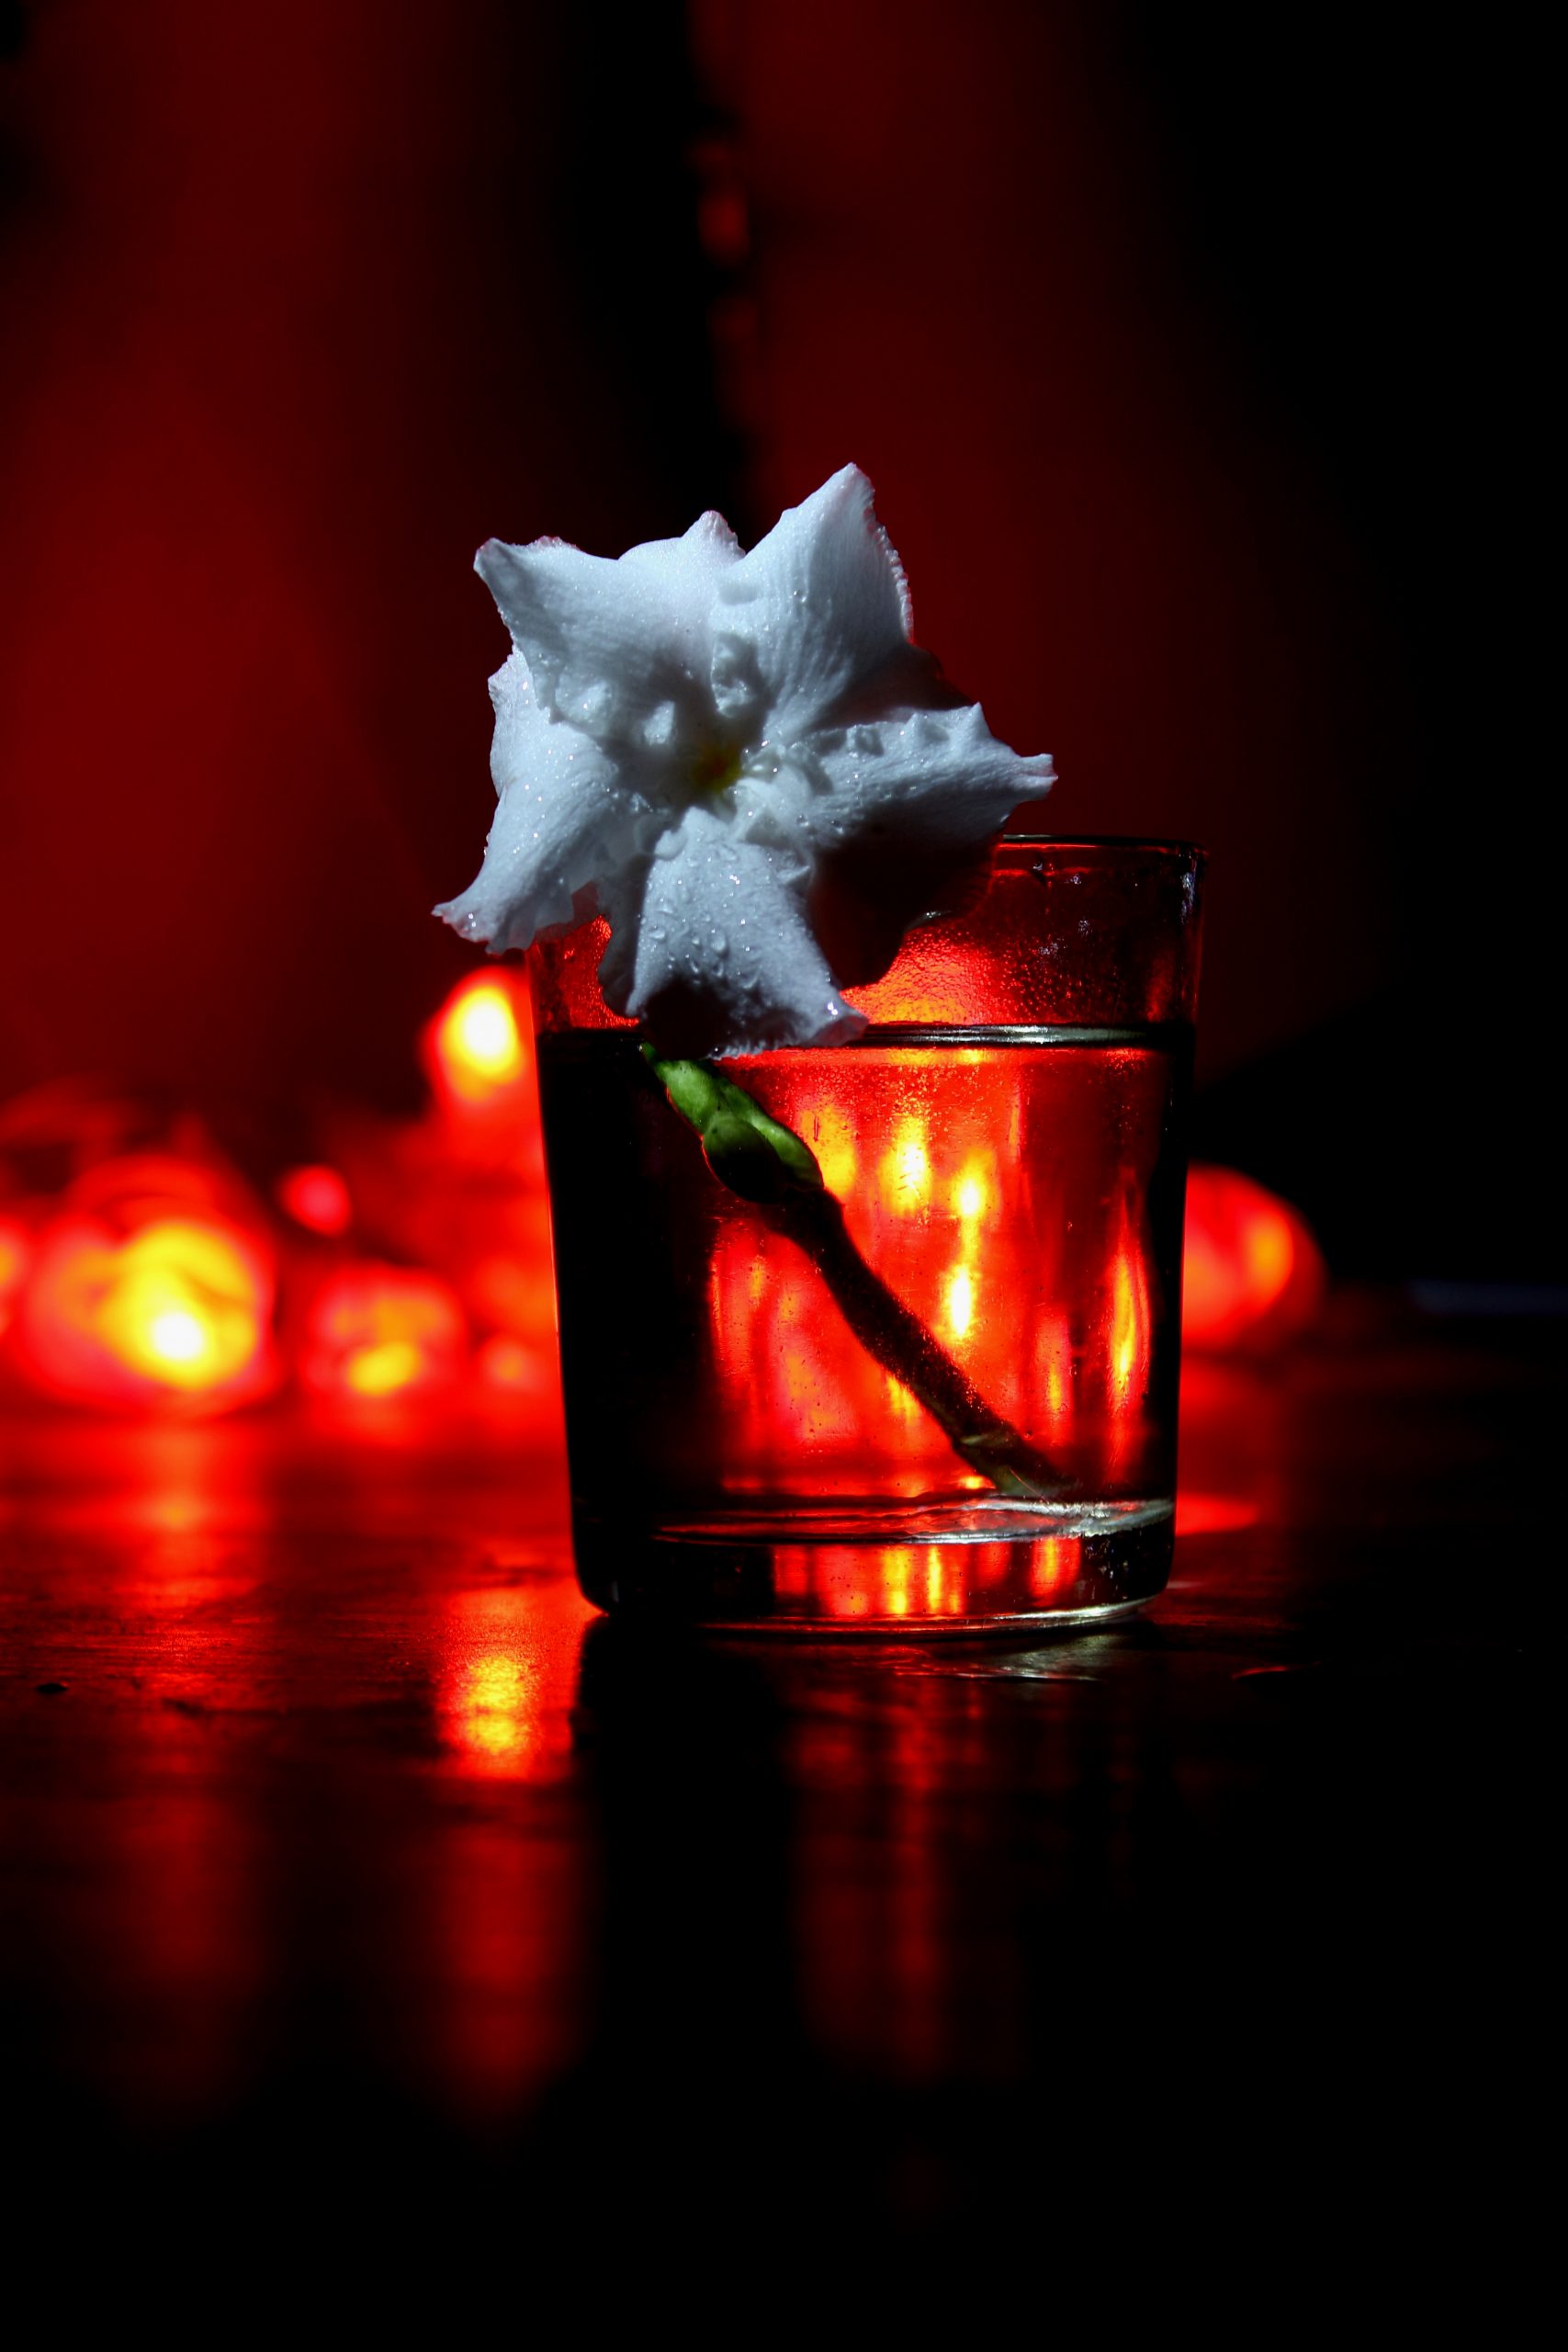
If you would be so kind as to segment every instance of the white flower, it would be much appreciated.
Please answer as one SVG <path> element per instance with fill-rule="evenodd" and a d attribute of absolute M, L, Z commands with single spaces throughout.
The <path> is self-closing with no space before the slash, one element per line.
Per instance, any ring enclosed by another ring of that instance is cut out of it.
<path fill-rule="evenodd" d="M 490 684 L 496 713 L 491 765 L 500 802 L 477 881 L 436 912 L 498 955 L 600 910 L 612 925 L 600 978 L 612 1008 L 646 1022 L 668 1049 L 687 1053 L 842 1041 L 865 1026 L 838 991 L 885 970 L 909 923 L 954 902 L 955 875 L 969 873 L 1014 806 L 1048 789 L 1050 759 L 1021 757 L 990 735 L 979 709 L 947 690 L 932 658 L 911 644 L 905 579 L 859 469 L 846 466 L 744 555 L 724 519 L 709 512 L 680 539 L 645 543 L 611 560 L 547 538 L 521 548 L 491 540 L 475 560 L 509 628 L 515 650 Z"/>

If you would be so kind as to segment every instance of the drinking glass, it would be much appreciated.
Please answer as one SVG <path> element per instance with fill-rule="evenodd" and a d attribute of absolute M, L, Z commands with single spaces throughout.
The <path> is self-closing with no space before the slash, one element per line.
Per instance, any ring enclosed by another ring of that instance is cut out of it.
<path fill-rule="evenodd" d="M 575 1552 L 583 1592 L 604 1610 L 742 1628 L 911 1635 L 1093 1623 L 1134 1607 L 1162 1589 L 1172 1560 L 1186 1125 L 1200 951 L 1201 852 L 1179 842 L 1011 837 L 995 848 L 989 886 L 964 912 L 914 928 L 885 978 L 847 994 L 870 1024 L 855 1043 L 726 1057 L 721 1071 L 811 1147 L 825 1189 L 758 1203 L 720 1182 L 643 1057 L 637 1029 L 607 1010 L 596 981 L 602 922 L 536 946 L 530 958 L 557 1274 Z"/>

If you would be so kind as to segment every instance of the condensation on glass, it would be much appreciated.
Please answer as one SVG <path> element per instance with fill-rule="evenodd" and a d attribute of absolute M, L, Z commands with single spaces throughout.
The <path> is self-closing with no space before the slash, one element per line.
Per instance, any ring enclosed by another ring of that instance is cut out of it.
<path fill-rule="evenodd" d="M 728 1058 L 725 1070 L 811 1145 L 836 1208 L 751 1204 L 721 1186 L 642 1059 L 637 1032 L 605 1008 L 594 976 L 606 933 L 598 923 L 537 947 L 530 957 L 554 1229 L 576 1554 L 584 1591 L 601 1607 L 735 1625 L 905 1634 L 1092 1622 L 1148 1599 L 1167 1580 L 1173 1539 L 1185 1132 L 1199 964 L 1202 854 L 1181 843 L 1010 838 L 996 850 L 990 886 L 967 912 L 916 929 L 882 980 L 848 993 L 870 1023 L 855 1044 Z"/>

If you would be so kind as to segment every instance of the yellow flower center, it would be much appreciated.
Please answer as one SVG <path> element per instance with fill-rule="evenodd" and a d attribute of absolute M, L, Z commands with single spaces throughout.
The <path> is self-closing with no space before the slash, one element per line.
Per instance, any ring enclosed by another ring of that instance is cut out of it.
<path fill-rule="evenodd" d="M 720 741 L 705 742 L 698 752 L 691 769 L 692 785 L 696 794 L 716 797 L 739 781 L 742 771 L 743 752 L 740 748 Z"/>

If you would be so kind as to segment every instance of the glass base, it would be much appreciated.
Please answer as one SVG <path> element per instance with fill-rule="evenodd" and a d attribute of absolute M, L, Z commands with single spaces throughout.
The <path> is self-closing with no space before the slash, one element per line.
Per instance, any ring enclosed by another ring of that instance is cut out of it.
<path fill-rule="evenodd" d="M 919 1639 L 1021 1632 L 1048 1634 L 1097 1625 L 1134 1610 L 1165 1588 L 1175 1546 L 1171 1501 L 1081 1506 L 998 1503 L 988 1506 L 912 1510 L 760 1511 L 649 1530 L 580 1510 L 574 1517 L 574 1544 L 581 1586 L 592 1604 L 621 1618 L 707 1625 L 746 1633 Z"/>

